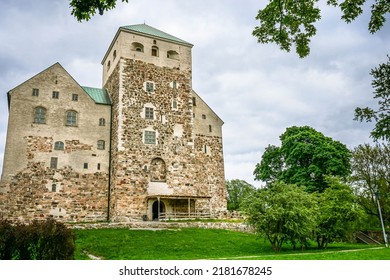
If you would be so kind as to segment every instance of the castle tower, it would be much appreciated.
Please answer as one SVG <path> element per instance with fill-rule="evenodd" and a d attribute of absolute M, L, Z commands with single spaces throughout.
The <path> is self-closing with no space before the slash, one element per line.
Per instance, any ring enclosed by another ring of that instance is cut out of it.
<path fill-rule="evenodd" d="M 147 25 L 142 24 L 120 27 L 103 59 L 103 87 L 109 92 L 112 103 L 110 198 L 110 215 L 112 221 L 138 219 L 150 220 L 169 218 L 212 216 L 217 212 L 226 210 L 225 186 L 222 143 L 222 121 L 192 89 L 191 54 L 192 44 Z"/>

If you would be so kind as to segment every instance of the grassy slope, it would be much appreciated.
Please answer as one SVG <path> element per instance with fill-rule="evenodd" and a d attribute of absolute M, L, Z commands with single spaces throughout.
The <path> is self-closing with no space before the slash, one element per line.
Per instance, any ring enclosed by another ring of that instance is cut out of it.
<path fill-rule="evenodd" d="M 101 229 L 97 230 L 76 230 L 76 259 L 88 259 L 84 252 L 107 259 L 116 260 L 171 260 L 180 259 L 184 260 L 199 259 L 218 259 L 222 258 L 231 259 L 343 259 L 390 259 L 390 250 L 386 249 L 380 250 L 367 250 L 370 246 L 359 244 L 331 244 L 328 250 L 318 250 L 314 247 L 301 251 L 293 251 L 289 245 L 284 246 L 283 251 L 277 254 L 273 252 L 269 243 L 252 234 L 222 230 L 191 229 L 171 230 L 159 230 L 155 231 L 143 230 L 113 229 Z M 355 249 L 364 249 L 359 251 L 341 252 L 334 252 L 344 250 L 352 250 Z"/>

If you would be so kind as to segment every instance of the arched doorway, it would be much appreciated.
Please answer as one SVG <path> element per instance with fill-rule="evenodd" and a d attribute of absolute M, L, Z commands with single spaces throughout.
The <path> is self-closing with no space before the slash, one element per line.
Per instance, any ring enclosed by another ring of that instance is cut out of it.
<path fill-rule="evenodd" d="M 165 213 L 165 204 L 161 201 L 155 201 L 152 206 L 152 220 L 158 220 L 159 218 L 159 214 L 164 213 Z M 158 209 L 159 207 L 160 204 L 160 209 Z"/>

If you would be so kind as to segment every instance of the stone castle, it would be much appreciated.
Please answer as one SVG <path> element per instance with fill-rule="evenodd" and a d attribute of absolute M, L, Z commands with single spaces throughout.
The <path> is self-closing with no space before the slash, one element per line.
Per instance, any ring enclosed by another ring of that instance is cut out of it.
<path fill-rule="evenodd" d="M 226 197 L 222 140 L 222 128 L 223 122 L 192 88 L 192 44 L 147 25 L 141 24 L 120 27 L 103 58 L 103 88 L 81 87 L 58 62 L 8 92 L 9 119 L 0 190 L 0 218 L 24 221 L 51 217 L 66 222 L 154 220 L 205 217 L 216 217 L 226 210 Z"/>

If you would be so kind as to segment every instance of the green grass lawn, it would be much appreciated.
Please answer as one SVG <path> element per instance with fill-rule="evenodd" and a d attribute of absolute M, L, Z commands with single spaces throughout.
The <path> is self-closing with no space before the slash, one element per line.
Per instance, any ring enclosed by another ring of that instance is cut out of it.
<path fill-rule="evenodd" d="M 99 229 L 92 230 L 76 230 L 76 246 L 75 259 L 89 259 L 86 253 L 105 259 L 114 260 L 183 260 L 206 259 L 235 259 L 300 260 L 319 259 L 324 260 L 347 260 L 351 259 L 368 260 L 377 259 L 390 260 L 390 249 L 370 249 L 374 247 L 360 244 L 332 243 L 327 250 L 317 250 L 314 243 L 311 248 L 303 250 L 293 250 L 289 245 L 285 245 L 281 253 L 274 253 L 268 242 L 258 238 L 253 234 L 223 230 L 199 229 L 159 230 Z"/>

